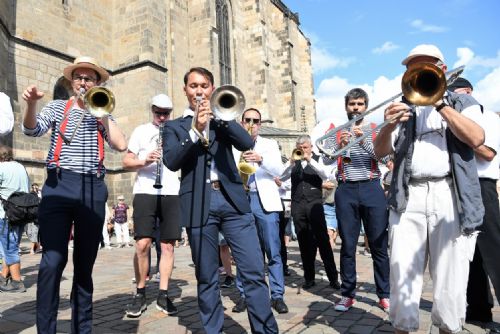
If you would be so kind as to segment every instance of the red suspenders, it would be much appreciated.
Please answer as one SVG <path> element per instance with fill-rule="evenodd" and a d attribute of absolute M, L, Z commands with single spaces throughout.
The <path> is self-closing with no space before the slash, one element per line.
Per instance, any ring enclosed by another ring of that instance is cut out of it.
<path fill-rule="evenodd" d="M 97 175 L 100 176 L 101 168 L 103 164 L 104 158 L 104 141 L 103 137 L 102 132 L 99 128 L 102 124 L 100 120 L 98 120 L 98 125 L 97 134 L 99 154 L 99 162 Z M 58 134 L 56 145 L 54 150 L 53 159 L 50 160 L 49 163 L 54 162 L 56 163 L 57 168 L 59 168 L 60 163 L 59 159 L 62 148 L 62 141 L 63 143 L 62 137 Z M 60 126 L 60 131 L 64 133 L 66 129 L 67 123 L 70 117 L 66 117 L 62 124 Z M 71 99 L 69 99 L 66 104 L 63 117 L 70 111 L 69 109 L 71 105 Z"/>

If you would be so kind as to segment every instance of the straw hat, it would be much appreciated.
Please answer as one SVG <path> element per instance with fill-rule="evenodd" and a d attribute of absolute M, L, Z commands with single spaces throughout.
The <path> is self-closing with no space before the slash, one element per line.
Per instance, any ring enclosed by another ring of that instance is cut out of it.
<path fill-rule="evenodd" d="M 72 79 L 72 74 L 75 69 L 80 68 L 88 68 L 93 70 L 97 72 L 101 77 L 100 82 L 106 81 L 109 77 L 109 73 L 103 68 L 102 68 L 94 58 L 86 56 L 80 56 L 75 59 L 73 64 L 68 66 L 64 68 L 63 73 L 65 78 L 71 81 Z"/>

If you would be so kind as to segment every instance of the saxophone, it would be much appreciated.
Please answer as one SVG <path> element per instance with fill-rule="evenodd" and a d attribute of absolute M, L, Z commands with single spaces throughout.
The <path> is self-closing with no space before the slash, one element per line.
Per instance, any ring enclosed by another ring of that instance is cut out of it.
<path fill-rule="evenodd" d="M 248 186 L 248 182 L 251 175 L 252 175 L 256 172 L 257 168 L 251 164 L 245 161 L 243 155 L 244 152 L 242 152 L 237 168 L 244 187 L 245 191 L 249 190 Z M 247 132 L 251 135 L 251 131 L 253 126 L 253 121 L 248 124 Z"/>

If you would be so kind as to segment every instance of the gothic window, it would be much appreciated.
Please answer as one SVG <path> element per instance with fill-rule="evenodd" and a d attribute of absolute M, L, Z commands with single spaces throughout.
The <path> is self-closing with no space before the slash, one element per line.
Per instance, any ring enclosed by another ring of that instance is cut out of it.
<path fill-rule="evenodd" d="M 228 13 L 228 9 L 227 0 L 216 0 L 216 27 L 219 34 L 219 55 L 220 75 L 221 85 L 226 84 L 231 84 L 231 67 L 230 44 L 229 22 Z"/>

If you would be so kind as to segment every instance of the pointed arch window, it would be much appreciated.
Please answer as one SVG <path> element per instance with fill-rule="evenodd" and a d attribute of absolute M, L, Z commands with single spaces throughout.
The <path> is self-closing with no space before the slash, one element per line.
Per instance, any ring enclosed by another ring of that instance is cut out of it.
<path fill-rule="evenodd" d="M 219 36 L 219 55 L 220 75 L 221 85 L 226 84 L 232 84 L 231 75 L 231 65 L 230 42 L 229 21 L 227 0 L 216 0 L 216 26 Z"/>

